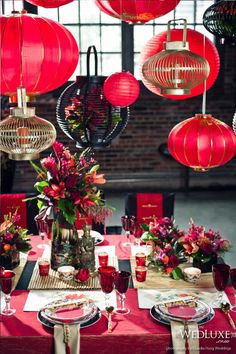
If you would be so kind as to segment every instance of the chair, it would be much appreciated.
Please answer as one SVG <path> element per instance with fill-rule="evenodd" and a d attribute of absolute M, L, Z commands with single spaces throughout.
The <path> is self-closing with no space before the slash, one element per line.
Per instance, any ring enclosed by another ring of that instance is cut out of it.
<path fill-rule="evenodd" d="M 4 216 L 10 212 L 14 213 L 17 208 L 18 214 L 22 217 L 18 223 L 21 227 L 28 229 L 29 233 L 36 235 L 38 234 L 38 232 L 34 217 L 38 214 L 37 199 L 30 200 L 26 201 L 23 201 L 24 199 L 35 196 L 37 194 L 28 194 L 0 194 L 0 222 L 3 222 Z"/>
<path fill-rule="evenodd" d="M 143 219 L 147 223 L 153 220 L 154 215 L 157 218 L 168 217 L 172 217 L 174 213 L 174 203 L 175 193 L 127 193 L 125 201 L 125 215 L 133 215 Z"/>

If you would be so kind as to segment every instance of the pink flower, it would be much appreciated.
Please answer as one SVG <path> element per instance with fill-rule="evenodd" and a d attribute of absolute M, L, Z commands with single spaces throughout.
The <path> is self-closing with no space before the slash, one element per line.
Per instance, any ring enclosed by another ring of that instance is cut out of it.
<path fill-rule="evenodd" d="M 52 178 L 56 178 L 57 176 L 57 165 L 54 157 L 48 156 L 50 157 L 45 158 L 41 160 L 41 165 L 46 168 L 49 172 L 51 174 Z"/>
<path fill-rule="evenodd" d="M 59 158 L 62 154 L 63 152 L 63 146 L 64 148 L 63 144 L 62 144 L 57 141 L 55 141 L 52 146 L 54 151 Z"/>

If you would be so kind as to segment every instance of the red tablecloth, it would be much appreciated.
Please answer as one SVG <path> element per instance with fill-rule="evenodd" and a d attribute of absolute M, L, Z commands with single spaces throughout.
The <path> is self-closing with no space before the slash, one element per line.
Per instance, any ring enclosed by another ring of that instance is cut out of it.
<path fill-rule="evenodd" d="M 113 315 L 113 332 L 108 335 L 107 328 L 107 320 L 104 314 L 97 324 L 81 330 L 81 354 L 91 354 L 95 353 L 104 354 L 130 354 L 130 350 L 134 354 L 160 354 L 171 353 L 171 342 L 170 327 L 157 322 L 150 317 L 149 310 L 142 310 L 138 308 L 137 289 L 128 289 L 126 304 L 131 311 L 127 316 Z M 37 312 L 23 312 L 23 308 L 27 297 L 28 291 L 24 290 L 15 290 L 12 294 L 12 306 L 16 308 L 17 312 L 11 317 L 2 316 L 0 324 L 0 343 L 1 353 L 6 354 L 52 354 L 54 349 L 53 346 L 53 331 L 44 327 L 37 321 Z M 226 353 L 235 354 L 236 342 L 236 331 L 232 330 L 225 315 L 220 312 L 220 310 L 216 310 L 216 314 L 212 321 L 199 327 L 201 354 L 206 354 L 210 352 L 219 354 Z M 120 243 L 126 239 L 122 236 L 118 236 L 113 235 L 106 236 L 103 244 L 113 244 L 117 245 L 117 256 L 127 258 L 127 249 L 123 250 Z M 28 259 L 33 260 L 37 258 L 42 250 L 36 248 L 36 243 L 40 241 L 39 237 L 34 237 L 32 243 L 34 247 Z M 228 288 L 227 293 L 231 301 L 233 301 L 233 288 Z M 236 313 L 231 313 L 235 321 L 236 323 Z"/>

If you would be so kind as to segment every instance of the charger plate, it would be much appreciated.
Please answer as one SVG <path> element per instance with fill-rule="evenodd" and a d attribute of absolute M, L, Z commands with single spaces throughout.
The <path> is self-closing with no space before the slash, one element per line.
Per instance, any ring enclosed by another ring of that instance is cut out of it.
<path fill-rule="evenodd" d="M 161 323 L 168 325 L 170 325 L 170 319 L 167 318 L 156 312 L 155 307 L 156 306 L 153 306 L 150 311 L 150 314 L 153 319 Z M 200 320 L 196 320 L 195 322 L 199 325 L 205 324 L 206 323 L 212 320 L 215 315 L 215 313 L 213 309 L 211 309 L 211 311 L 209 315 L 204 318 Z M 191 322 L 190 320 L 189 322 Z M 182 321 L 183 323 L 183 320 Z"/>

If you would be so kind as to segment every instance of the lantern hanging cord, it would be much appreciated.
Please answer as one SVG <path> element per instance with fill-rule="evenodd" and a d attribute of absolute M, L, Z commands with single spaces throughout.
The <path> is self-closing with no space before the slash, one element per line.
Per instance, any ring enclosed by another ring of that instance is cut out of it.
<path fill-rule="evenodd" d="M 14 13 L 15 11 L 15 0 L 12 0 L 12 9 Z"/>
<path fill-rule="evenodd" d="M 204 89 L 202 99 L 202 114 L 205 115 L 206 113 L 206 78 L 204 81 Z M 203 37 L 203 56 L 205 59 L 205 34 Z"/>

